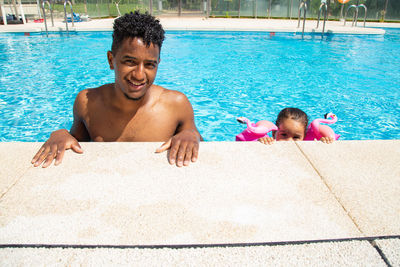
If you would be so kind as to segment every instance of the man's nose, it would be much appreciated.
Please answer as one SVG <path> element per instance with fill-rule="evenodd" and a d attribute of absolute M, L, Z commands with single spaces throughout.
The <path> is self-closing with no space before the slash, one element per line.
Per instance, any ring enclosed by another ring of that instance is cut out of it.
<path fill-rule="evenodd" d="M 136 80 L 140 81 L 145 79 L 144 65 L 142 64 L 138 64 L 134 72 L 133 71 L 133 75 L 135 79 Z"/>

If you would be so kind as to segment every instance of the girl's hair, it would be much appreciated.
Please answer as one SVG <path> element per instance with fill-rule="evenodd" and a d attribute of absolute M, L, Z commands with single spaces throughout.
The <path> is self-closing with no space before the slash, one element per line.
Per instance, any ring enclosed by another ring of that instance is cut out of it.
<path fill-rule="evenodd" d="M 285 119 L 289 119 L 289 118 L 297 121 L 303 124 L 305 133 L 306 133 L 308 124 L 308 118 L 307 114 L 303 111 L 297 108 L 286 108 L 284 109 L 279 112 L 276 122 L 276 126 L 279 127 L 279 124 Z"/>

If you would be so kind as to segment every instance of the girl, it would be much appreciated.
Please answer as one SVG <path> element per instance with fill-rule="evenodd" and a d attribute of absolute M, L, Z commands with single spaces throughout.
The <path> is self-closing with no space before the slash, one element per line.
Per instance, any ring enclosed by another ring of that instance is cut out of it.
<path fill-rule="evenodd" d="M 277 131 L 273 131 L 273 137 L 266 136 L 258 139 L 259 142 L 266 144 L 271 144 L 277 141 L 299 141 L 304 140 L 307 131 L 308 121 L 308 117 L 305 112 L 297 108 L 285 108 L 279 113 L 276 121 Z M 332 136 L 323 136 L 320 140 L 323 142 L 328 144 L 333 142 L 336 139 Z"/>

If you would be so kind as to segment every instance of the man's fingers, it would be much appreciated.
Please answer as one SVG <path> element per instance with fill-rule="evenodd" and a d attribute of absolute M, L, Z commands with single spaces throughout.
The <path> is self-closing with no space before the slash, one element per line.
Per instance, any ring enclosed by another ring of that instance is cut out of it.
<path fill-rule="evenodd" d="M 73 151 L 80 154 L 83 153 L 83 150 L 79 144 L 79 143 L 75 144 L 72 144 L 71 147 Z M 62 150 L 65 151 L 65 149 Z"/>
<path fill-rule="evenodd" d="M 33 164 L 37 161 L 41 154 L 44 150 L 45 149 L 44 147 L 44 143 L 32 159 L 31 163 Z"/>
<path fill-rule="evenodd" d="M 165 151 L 169 149 L 171 146 L 172 139 L 171 137 L 168 141 L 163 144 L 158 148 L 156 149 L 156 153 L 160 153 Z"/>
<path fill-rule="evenodd" d="M 197 143 L 193 146 L 192 151 L 191 161 L 193 162 L 197 161 L 198 157 L 199 148 L 199 144 Z"/>
<path fill-rule="evenodd" d="M 49 146 L 45 146 L 45 148 L 44 146 L 42 150 L 41 148 L 41 151 L 37 159 L 34 164 L 34 167 L 36 167 L 40 165 L 47 157 L 50 151 L 50 147 Z"/>
<path fill-rule="evenodd" d="M 53 145 L 50 149 L 50 150 L 47 154 L 45 158 L 45 160 L 42 166 L 44 168 L 48 167 L 52 163 L 54 159 L 57 155 L 57 145 Z"/>
<path fill-rule="evenodd" d="M 61 163 L 65 153 L 65 151 L 68 149 L 64 146 L 59 146 L 56 155 L 56 160 L 54 165 L 56 166 L 60 164 Z M 77 144 L 73 144 L 71 145 L 71 149 L 75 152 L 81 154 L 83 153 L 83 150 L 79 144 L 78 142 Z"/>
<path fill-rule="evenodd" d="M 192 159 L 193 148 L 193 144 L 189 144 L 188 146 L 187 144 L 185 151 L 183 164 L 184 166 L 188 166 Z"/>
<path fill-rule="evenodd" d="M 54 155 L 49 155 L 45 160 L 42 166 L 44 168 L 48 167 L 49 166 L 50 166 L 53 161 L 54 157 Z"/>
<path fill-rule="evenodd" d="M 54 164 L 55 166 L 59 165 L 62 161 L 65 151 L 65 148 L 58 148 L 58 149 L 56 153 L 56 160 Z"/>
<path fill-rule="evenodd" d="M 175 164 L 177 156 L 178 150 L 180 149 L 180 145 L 181 141 L 179 140 L 172 143 L 171 141 L 169 157 L 168 159 L 170 164 Z"/>
<path fill-rule="evenodd" d="M 178 148 L 176 159 L 176 164 L 178 167 L 182 167 L 184 162 L 185 156 L 187 145 L 187 143 L 185 142 L 181 142 Z M 172 151 L 172 148 L 171 149 Z"/>

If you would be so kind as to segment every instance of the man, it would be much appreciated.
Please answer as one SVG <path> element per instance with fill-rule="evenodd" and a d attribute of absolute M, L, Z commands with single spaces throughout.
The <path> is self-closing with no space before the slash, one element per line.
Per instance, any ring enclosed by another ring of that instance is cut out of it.
<path fill-rule="evenodd" d="M 137 11 L 116 19 L 114 23 L 113 41 L 111 51 L 107 52 L 109 66 L 115 73 L 115 83 L 103 85 L 97 88 L 82 90 L 77 96 L 73 107 L 74 119 L 70 132 L 64 129 L 53 132 L 50 137 L 31 160 L 35 167 L 43 163 L 42 167 L 48 167 L 55 159 L 55 165 L 61 164 L 65 150 L 71 149 L 77 153 L 84 153 L 77 141 L 147 141 L 165 142 L 156 152 L 162 152 L 170 148 L 169 162 L 181 167 L 197 160 L 198 155 L 199 143 L 202 139 L 194 123 L 194 116 L 192 107 L 185 95 L 177 91 L 169 90 L 153 84 L 160 61 L 160 51 L 164 37 L 164 31 L 158 20 L 147 14 L 141 14 Z"/>

